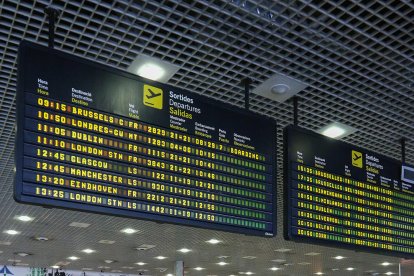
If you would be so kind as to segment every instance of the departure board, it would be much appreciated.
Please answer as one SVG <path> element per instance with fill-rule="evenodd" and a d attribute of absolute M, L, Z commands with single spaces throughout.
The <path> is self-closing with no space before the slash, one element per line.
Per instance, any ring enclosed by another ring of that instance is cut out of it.
<path fill-rule="evenodd" d="M 292 240 L 319 244 L 402 257 L 414 257 L 414 186 L 401 181 L 401 163 L 382 155 L 296 127 L 287 127 L 285 131 L 285 213 L 285 238 Z"/>
<path fill-rule="evenodd" d="M 271 236 L 275 235 L 276 123 L 272 119 L 167 85 L 144 79 L 132 74 L 28 42 L 20 44 L 18 71 L 15 199 L 19 202 L 172 223 L 261 236 Z"/>

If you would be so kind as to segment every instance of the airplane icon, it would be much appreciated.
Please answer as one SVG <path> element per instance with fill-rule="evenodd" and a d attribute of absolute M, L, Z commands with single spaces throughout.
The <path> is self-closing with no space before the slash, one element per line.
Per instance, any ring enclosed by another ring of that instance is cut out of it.
<path fill-rule="evenodd" d="M 144 105 L 157 109 L 162 109 L 163 107 L 163 91 L 162 89 L 157 87 L 144 84 L 143 89 L 143 101 Z"/>
<path fill-rule="evenodd" d="M 146 95 L 147 99 L 151 99 L 162 95 L 161 91 L 160 93 L 157 93 L 153 92 L 149 87 L 147 91 L 151 94 L 150 95 Z"/>
<path fill-rule="evenodd" d="M 362 155 L 359 155 L 354 152 L 354 156 L 353 160 L 356 161 L 360 159 L 361 157 L 362 159 Z"/>
<path fill-rule="evenodd" d="M 352 156 L 351 154 L 352 160 L 351 159 L 353 167 L 363 168 L 363 154 L 360 152 L 353 150 L 352 151 Z"/>

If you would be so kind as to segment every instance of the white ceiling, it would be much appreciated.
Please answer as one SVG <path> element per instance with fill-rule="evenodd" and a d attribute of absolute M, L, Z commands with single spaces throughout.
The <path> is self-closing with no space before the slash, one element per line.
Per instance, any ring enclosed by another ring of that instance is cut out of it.
<path fill-rule="evenodd" d="M 407 161 L 414 164 L 414 24 L 414 3 L 405 0 L 385 1 L 370 0 L 364 1 L 271 1 L 214 0 L 100 1 L 53 1 L 53 6 L 61 11 L 56 30 L 56 48 L 95 61 L 126 70 L 135 57 L 140 53 L 159 58 L 179 66 L 180 70 L 174 75 L 169 84 L 243 107 L 244 94 L 239 80 L 247 76 L 253 80 L 253 88 L 278 71 L 310 85 L 299 94 L 299 121 L 301 126 L 314 130 L 332 121 L 338 121 L 356 128 L 357 132 L 346 138 L 347 141 L 394 158 L 400 159 L 399 138 L 407 137 Z M 32 266 L 50 266 L 73 255 L 81 258 L 66 265 L 72 269 L 111 267 L 104 270 L 121 270 L 127 274 L 146 268 L 148 275 L 163 275 L 173 272 L 174 260 L 184 260 L 188 275 L 230 275 L 250 271 L 260 275 L 312 275 L 319 271 L 332 275 L 382 275 L 388 271 L 398 272 L 398 258 L 295 243 L 284 241 L 282 233 L 282 127 L 292 123 L 292 102 L 278 103 L 255 95 L 251 95 L 251 110 L 274 117 L 281 127 L 278 133 L 279 158 L 278 163 L 278 237 L 270 239 L 121 218 L 28 206 L 15 203 L 12 197 L 13 183 L 15 105 L 17 49 L 20 41 L 24 39 L 47 45 L 47 26 L 43 10 L 51 1 L 2 1 L 0 3 L 0 252 L 0 263 L 11 264 L 13 258 Z M 24 223 L 13 218 L 20 213 L 34 217 L 34 221 Z M 157 245 L 152 250 L 137 252 L 134 248 L 143 244 Z M 140 229 L 139 233 L 127 235 L 119 231 L 126 227 Z M 73 221 L 91 224 L 86 229 L 69 226 Z M 21 230 L 21 235 L 11 236 L 2 232 L 8 229 Z M 213 246 L 204 242 L 212 237 L 224 242 Z M 44 236 L 52 239 L 47 242 L 33 241 L 34 236 Z M 183 254 L 175 251 L 183 247 L 193 249 L 191 253 Z M 34 255 L 26 257 L 16 257 L 15 252 L 29 252 Z M 226 266 L 219 266 L 220 256 L 228 256 Z M 90 247 L 98 252 L 88 255 L 80 251 Z M 389 267 L 378 265 L 385 260 L 395 264 Z M 101 244 L 99 240 L 114 240 L 115 244 Z M 346 259 L 338 261 L 331 258 L 342 254 Z M 269 267 L 280 266 L 283 270 L 272 272 Z M 198 265 L 207 269 L 199 272 L 192 269 Z M 286 253 L 274 251 L 281 248 L 292 249 Z M 165 260 L 154 259 L 159 255 L 167 256 Z M 135 264 L 140 261 L 148 263 L 141 267 Z M 310 252 L 322 253 L 315 256 L 305 255 Z M 346 267 L 355 267 L 355 271 L 345 271 Z M 159 272 L 158 268 L 168 268 L 167 272 Z M 118 262 L 106 264 L 107 258 Z M 245 259 L 248 255 L 256 259 Z"/>

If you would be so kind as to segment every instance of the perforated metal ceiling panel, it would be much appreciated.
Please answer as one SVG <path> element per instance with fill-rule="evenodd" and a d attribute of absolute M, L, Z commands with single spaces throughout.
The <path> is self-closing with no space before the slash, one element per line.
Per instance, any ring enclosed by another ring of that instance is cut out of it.
<path fill-rule="evenodd" d="M 240 81 L 245 76 L 252 78 L 253 88 L 277 72 L 309 84 L 300 94 L 299 119 L 301 126 L 315 130 L 332 121 L 338 121 L 356 128 L 357 132 L 344 140 L 397 159 L 400 158 L 399 138 L 407 136 L 407 161 L 414 164 L 414 26 L 414 4 L 410 1 L 269 1 L 216 1 L 212 0 L 184 1 L 155 1 L 55 1 L 52 5 L 61 11 L 56 30 L 56 48 L 70 53 L 125 70 L 139 53 L 143 53 L 177 65 L 181 68 L 168 83 L 241 107 L 244 98 Z M 328 275 L 372 275 L 389 271 L 397 272 L 397 266 L 383 267 L 378 264 L 386 260 L 394 264 L 400 261 L 394 258 L 283 241 L 280 223 L 277 238 L 268 239 L 113 217 L 19 205 L 12 199 L 15 126 L 15 105 L 17 49 L 22 38 L 47 45 L 47 26 L 43 9 L 52 1 L 4 1 L 0 1 L 0 161 L 0 263 L 10 264 L 14 258 L 32 266 L 49 266 L 62 261 L 71 262 L 66 266 L 74 269 L 91 268 L 95 270 L 120 270 L 126 273 L 135 273 L 141 269 L 148 270 L 145 275 L 163 275 L 173 272 L 174 260 L 184 260 L 188 275 L 233 275 L 250 271 L 258 275 L 312 275 L 320 270 Z M 293 122 L 291 102 L 280 104 L 252 94 L 251 110 L 274 117 L 282 127 Z M 282 163 L 279 157 L 278 201 L 278 219 L 282 222 Z M 35 217 L 34 221 L 25 223 L 15 220 L 15 216 L 21 214 Z M 139 229 L 139 234 L 124 235 L 120 230 L 127 227 Z M 138 251 L 133 249 L 143 244 L 156 245 L 152 250 Z M 73 221 L 91 224 L 86 229 L 69 226 Z M 21 235 L 11 236 L 2 232 L 8 229 L 21 230 Z M 215 246 L 204 243 L 212 237 L 224 242 Z M 51 241 L 41 242 L 32 239 L 36 236 L 47 236 Z M 176 251 L 183 247 L 191 248 L 192 252 L 185 255 Z M 279 156 L 282 156 L 282 140 L 280 131 L 278 135 Z M 80 251 L 90 247 L 98 252 L 88 255 Z M 26 257 L 16 256 L 16 252 L 28 252 L 34 254 Z M 347 256 L 342 262 L 331 258 L 337 255 Z M 78 261 L 66 260 L 71 255 L 81 257 Z M 277 272 L 268 269 L 273 266 L 283 268 Z M 286 253 L 275 251 L 282 248 L 292 249 Z M 229 265 L 217 266 L 218 261 L 226 261 Z M 112 240 L 113 244 L 98 243 L 102 240 Z M 154 259 L 159 255 L 167 256 L 165 260 Z M 201 271 L 194 270 L 197 265 L 206 269 Z M 345 267 L 355 267 L 355 271 L 346 271 Z M 314 256 L 305 255 L 310 252 L 321 253 Z M 140 261 L 148 264 L 141 266 L 134 264 Z M 117 260 L 109 264 L 103 260 Z M 242 258 L 250 255 L 257 258 Z"/>

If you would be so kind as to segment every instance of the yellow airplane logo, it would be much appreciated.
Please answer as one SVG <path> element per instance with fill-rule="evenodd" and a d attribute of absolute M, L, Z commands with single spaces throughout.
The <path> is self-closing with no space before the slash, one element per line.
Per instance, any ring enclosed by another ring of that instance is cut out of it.
<path fill-rule="evenodd" d="M 361 168 L 363 167 L 363 158 L 362 153 L 354 150 L 352 150 L 352 165 L 356 167 Z"/>
<path fill-rule="evenodd" d="M 145 84 L 144 83 L 143 92 L 143 101 L 144 105 L 154 108 L 158 109 L 162 109 L 163 107 L 163 90 L 159 88 Z"/>

